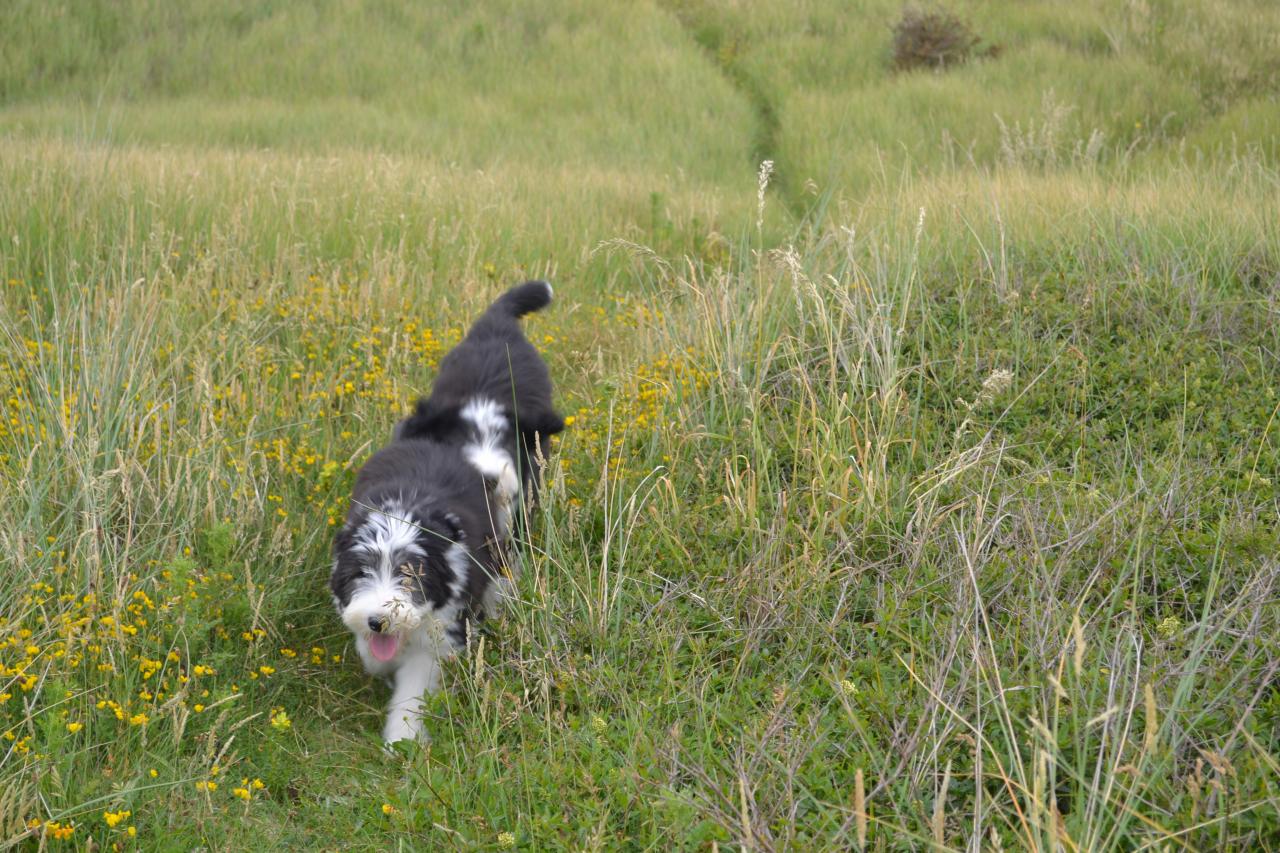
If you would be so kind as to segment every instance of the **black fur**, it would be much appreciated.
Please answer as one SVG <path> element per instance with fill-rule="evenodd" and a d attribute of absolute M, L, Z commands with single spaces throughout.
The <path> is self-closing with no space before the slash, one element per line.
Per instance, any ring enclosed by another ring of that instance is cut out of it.
<path fill-rule="evenodd" d="M 474 561 L 486 571 L 470 571 L 463 609 L 470 610 L 482 597 L 500 556 L 494 541 L 484 483 L 478 472 L 453 450 L 431 441 L 397 441 L 378 451 L 366 462 L 357 477 L 346 522 L 335 538 L 335 566 L 331 579 L 331 591 L 342 608 L 350 601 L 352 585 L 369 569 L 369 557 L 352 546 L 371 513 L 393 504 L 404 507 L 405 517 L 419 528 L 416 543 L 426 556 L 408 555 L 405 562 L 413 571 L 408 577 L 415 602 L 421 604 L 429 600 L 435 609 L 445 606 L 450 595 L 448 584 L 456 579 L 443 554 L 454 541 L 466 544 Z"/>
<path fill-rule="evenodd" d="M 538 482 L 537 452 L 548 453 L 550 437 L 564 429 L 564 421 L 553 407 L 550 375 L 538 352 L 526 339 L 517 319 L 550 303 L 552 289 L 545 282 L 533 281 L 516 286 L 498 298 L 475 323 L 463 341 L 443 359 L 431 395 L 418 401 L 414 412 L 395 427 L 392 443 L 374 454 L 359 472 L 345 525 L 335 537 L 331 589 L 340 611 L 350 602 L 353 586 L 369 569 L 369 557 L 354 546 L 372 513 L 397 504 L 420 529 L 416 544 L 427 555 L 406 561 L 413 570 L 411 588 L 416 604 L 430 601 L 436 610 L 448 603 L 450 582 L 456 579 L 443 554 L 453 542 L 465 542 L 472 560 L 458 624 L 450 631 L 465 635 L 464 617 L 480 617 L 484 592 L 501 567 L 505 536 L 494 529 L 488 485 L 461 451 L 473 439 L 470 424 L 459 416 L 464 405 L 478 397 L 489 397 L 502 407 L 510 443 L 505 449 L 518 461 L 525 500 L 529 500 Z"/>
<path fill-rule="evenodd" d="M 465 338 L 443 359 L 430 396 L 419 400 L 413 413 L 398 424 L 393 435 L 398 439 L 427 439 L 458 447 L 471 438 L 467 424 L 458 416 L 463 406 L 474 397 L 489 397 L 504 407 L 511 436 L 519 435 L 518 447 L 510 448 L 513 458 L 518 458 L 522 483 L 526 492 L 532 493 L 538 485 L 537 453 L 548 454 L 550 437 L 564 430 L 564 420 L 553 407 L 550 373 L 537 351 L 526 338 L 518 320 L 527 313 L 541 309 L 551 301 L 551 287 L 544 281 L 529 281 L 504 293 L 475 323 Z"/>

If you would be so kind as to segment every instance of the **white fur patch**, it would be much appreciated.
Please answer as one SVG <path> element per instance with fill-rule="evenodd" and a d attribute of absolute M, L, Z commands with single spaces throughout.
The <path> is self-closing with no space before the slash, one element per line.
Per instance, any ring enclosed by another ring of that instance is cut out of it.
<path fill-rule="evenodd" d="M 520 481 L 511 453 L 507 448 L 508 422 L 504 410 L 493 399 L 475 397 L 460 410 L 460 417 L 473 425 L 475 433 L 474 441 L 464 446 L 464 455 L 489 484 L 496 532 L 505 537 L 509 532 L 513 507 L 520 493 Z"/>
<path fill-rule="evenodd" d="M 425 556 L 417 541 L 418 530 L 405 506 L 390 502 L 379 510 L 372 511 L 355 533 L 353 549 L 360 550 L 376 560 L 373 572 L 355 583 L 352 596 L 341 614 L 342 621 L 354 633 L 356 650 L 369 673 L 390 679 L 394 685 L 382 736 L 387 743 L 409 739 L 428 739 L 422 724 L 423 694 L 438 691 L 440 684 L 440 661 L 456 653 L 447 636 L 447 629 L 458 620 L 458 603 L 467 583 L 470 557 L 465 545 L 456 542 L 446 550 L 446 559 L 455 575 L 450 602 L 436 611 L 429 602 L 417 606 L 398 569 L 406 555 Z M 383 620 L 384 630 L 398 634 L 399 646 L 393 659 L 382 661 L 371 655 L 369 618 Z"/>
<path fill-rule="evenodd" d="M 440 687 L 440 668 L 437 655 L 426 651 L 421 651 L 407 655 L 395 672 L 393 689 L 383 733 L 384 741 L 389 744 L 400 740 L 429 739 L 422 726 L 423 695 L 428 692 L 435 693 Z"/>
<path fill-rule="evenodd" d="M 489 398 L 474 397 L 460 410 L 459 417 L 472 423 L 476 428 L 483 440 L 488 437 L 493 436 L 495 440 L 500 440 L 507 430 L 507 420 L 503 409 L 497 402 Z"/>
<path fill-rule="evenodd" d="M 468 460 L 491 485 L 499 499 L 509 503 L 514 499 L 519 490 L 519 485 L 510 454 L 504 449 L 484 445 L 472 444 L 466 446 L 465 451 Z"/>
<path fill-rule="evenodd" d="M 371 511 L 365 521 L 356 531 L 354 547 L 369 553 L 381 552 L 388 555 L 393 552 L 406 551 L 419 555 L 423 553 L 417 543 L 419 528 L 412 520 L 407 508 L 398 502 L 390 502 L 381 508 Z"/>
<path fill-rule="evenodd" d="M 422 607 L 414 603 L 411 591 L 405 587 L 400 567 L 406 556 L 424 557 L 424 551 L 418 543 L 418 529 L 406 507 L 398 502 L 389 502 L 380 508 L 372 510 L 354 533 L 353 550 L 363 552 L 372 558 L 372 572 L 354 582 L 349 602 L 340 614 L 343 622 L 358 638 L 357 648 L 371 673 L 386 668 L 386 664 L 377 661 L 368 654 L 367 643 L 370 618 L 381 620 L 385 626 L 384 630 L 400 633 L 417 629 L 429 613 L 430 606 Z"/>
<path fill-rule="evenodd" d="M 452 597 L 456 599 L 461 599 L 467 587 L 472 559 L 468 549 L 463 543 L 454 543 L 445 551 L 445 558 L 456 579 L 449 584 Z"/>

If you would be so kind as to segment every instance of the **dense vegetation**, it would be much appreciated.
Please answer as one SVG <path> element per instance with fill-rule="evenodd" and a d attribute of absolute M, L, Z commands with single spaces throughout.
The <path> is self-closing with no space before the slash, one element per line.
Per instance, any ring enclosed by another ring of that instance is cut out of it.
<path fill-rule="evenodd" d="M 1204 0 L 956 3 L 950 9 L 979 41 L 969 57 L 936 70 L 894 71 L 896 1 L 414 4 L 401 0 L 16 2 L 0 15 L 0 846 L 429 849 L 1280 849 L 1280 491 L 1280 12 L 1269 3 Z M 544 505 L 531 521 L 520 599 L 446 675 L 448 688 L 431 703 L 431 744 L 386 755 L 378 739 L 385 688 L 363 675 L 325 591 L 330 543 L 354 474 L 477 311 L 501 288 L 528 275 L 553 277 L 558 301 L 528 322 L 573 421 L 553 460 Z"/>

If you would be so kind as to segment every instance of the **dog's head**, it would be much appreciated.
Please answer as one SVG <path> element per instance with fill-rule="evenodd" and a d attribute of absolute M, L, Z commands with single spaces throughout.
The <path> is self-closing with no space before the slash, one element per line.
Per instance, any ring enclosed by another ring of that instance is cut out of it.
<path fill-rule="evenodd" d="M 335 538 L 331 590 L 341 619 L 357 638 L 367 640 L 369 653 L 383 664 L 394 659 L 402 647 L 405 635 L 419 627 L 437 611 L 460 599 L 467 584 L 469 556 L 462 523 L 454 513 L 428 508 L 416 508 L 393 500 L 355 513 Z"/>

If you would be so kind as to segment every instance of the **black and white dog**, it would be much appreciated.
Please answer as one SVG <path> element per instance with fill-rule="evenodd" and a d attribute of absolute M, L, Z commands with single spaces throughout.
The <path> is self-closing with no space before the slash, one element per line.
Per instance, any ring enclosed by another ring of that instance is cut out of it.
<path fill-rule="evenodd" d="M 336 537 L 331 589 L 340 617 L 355 636 L 356 648 L 367 670 L 392 682 L 393 691 L 384 731 L 385 742 L 421 737 L 423 693 L 439 689 L 440 661 L 466 646 L 470 625 L 491 613 L 515 568 L 508 563 L 507 548 L 523 497 L 528 501 L 537 488 L 541 455 L 549 451 L 549 438 L 565 427 L 552 405 L 552 388 L 547 367 L 523 334 L 518 318 L 548 305 L 553 291 L 546 282 L 534 281 L 516 286 L 500 297 L 476 322 L 465 338 L 444 358 L 430 396 L 418 401 L 415 412 L 395 426 L 392 442 L 371 457 L 358 474 L 345 524 Z"/>

